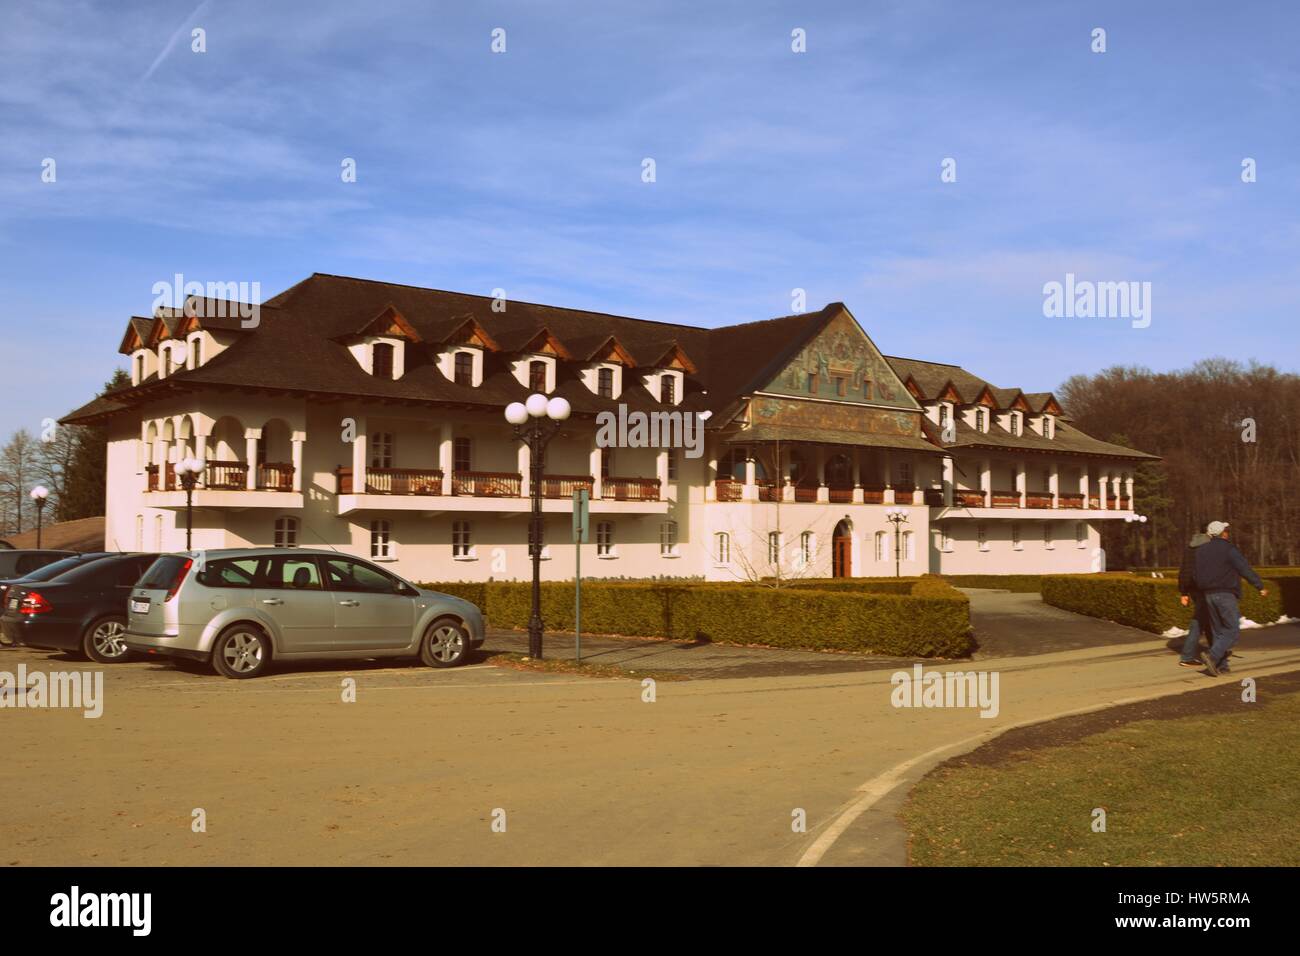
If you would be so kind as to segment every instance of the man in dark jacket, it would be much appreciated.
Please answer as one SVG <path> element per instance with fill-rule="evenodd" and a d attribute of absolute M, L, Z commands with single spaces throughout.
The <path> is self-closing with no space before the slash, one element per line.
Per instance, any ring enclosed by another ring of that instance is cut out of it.
<path fill-rule="evenodd" d="M 1181 652 L 1179 664 L 1184 667 L 1198 668 L 1204 666 L 1199 648 L 1200 635 L 1204 632 L 1208 644 L 1213 645 L 1213 635 L 1208 619 L 1206 604 L 1203 594 L 1195 587 L 1194 576 L 1196 549 L 1210 542 L 1209 536 L 1203 533 L 1197 533 L 1191 539 L 1184 553 L 1179 570 L 1178 585 L 1183 607 L 1193 604 L 1194 612 Z"/>
<path fill-rule="evenodd" d="M 1238 603 L 1240 598 L 1240 579 L 1244 578 L 1265 597 L 1267 593 L 1262 581 L 1235 546 L 1228 541 L 1229 527 L 1227 522 L 1214 521 L 1206 528 L 1211 541 L 1195 551 L 1193 582 L 1197 589 L 1203 594 L 1214 638 L 1206 663 L 1210 673 L 1216 676 L 1227 670 L 1226 659 L 1239 637 L 1240 615 Z"/>

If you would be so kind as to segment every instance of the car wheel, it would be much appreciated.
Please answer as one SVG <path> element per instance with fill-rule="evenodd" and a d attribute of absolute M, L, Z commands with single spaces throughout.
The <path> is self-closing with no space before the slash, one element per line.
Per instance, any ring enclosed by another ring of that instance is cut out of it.
<path fill-rule="evenodd" d="M 82 640 L 82 650 L 85 656 L 98 663 L 116 663 L 128 659 L 131 655 L 125 644 L 126 619 L 120 616 L 106 616 L 96 620 L 88 626 Z"/>
<path fill-rule="evenodd" d="M 420 659 L 427 666 L 443 668 L 456 666 L 464 662 L 469 650 L 469 637 L 463 625 L 457 620 L 446 618 L 433 623 L 426 632 L 420 646 Z"/>
<path fill-rule="evenodd" d="M 253 625 L 239 624 L 226 629 L 215 641 L 212 654 L 212 665 L 219 674 L 232 679 L 246 679 L 258 676 L 267 668 L 270 657 L 270 646 L 264 634 Z"/>

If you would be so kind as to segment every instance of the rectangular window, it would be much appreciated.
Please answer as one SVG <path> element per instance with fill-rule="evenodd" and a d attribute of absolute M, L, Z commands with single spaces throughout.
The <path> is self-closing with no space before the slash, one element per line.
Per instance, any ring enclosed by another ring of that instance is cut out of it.
<path fill-rule="evenodd" d="M 466 472 L 472 470 L 472 440 L 468 437 L 456 437 L 453 442 L 453 470 L 459 472 Z"/>
<path fill-rule="evenodd" d="M 613 452 L 612 448 L 600 448 L 600 470 L 602 482 L 611 476 L 610 475 Z"/>
<path fill-rule="evenodd" d="M 274 546 L 278 548 L 285 547 L 297 547 L 298 520 L 294 518 L 280 518 L 275 521 L 274 530 Z"/>
<path fill-rule="evenodd" d="M 393 468 L 393 433 L 377 432 L 370 435 L 370 460 L 369 467 L 376 468 Z"/>
<path fill-rule="evenodd" d="M 190 368 L 198 368 L 202 363 L 202 339 L 197 337 L 190 341 Z"/>
<path fill-rule="evenodd" d="M 1075 534 L 1076 546 L 1079 548 L 1086 548 L 1087 542 L 1087 525 L 1083 522 L 1076 522 L 1075 529 Z"/>
<path fill-rule="evenodd" d="M 946 425 L 948 421 L 948 406 L 941 403 L 938 407 L 938 421 L 941 426 Z"/>
<path fill-rule="evenodd" d="M 661 556 L 675 556 L 677 552 L 677 537 L 678 527 L 676 521 L 669 521 L 661 524 L 660 529 L 660 544 Z"/>
<path fill-rule="evenodd" d="M 469 386 L 473 384 L 473 354 L 466 352 L 456 352 L 454 359 L 454 380 L 456 384 Z"/>
<path fill-rule="evenodd" d="M 613 526 L 612 522 L 605 521 L 597 523 L 596 536 L 596 548 L 598 556 L 611 556 L 613 553 Z"/>
<path fill-rule="evenodd" d="M 676 381 L 673 375 L 664 374 L 660 376 L 660 401 L 664 404 L 675 404 L 675 389 Z"/>
<path fill-rule="evenodd" d="M 471 557 L 471 524 L 466 521 L 455 521 L 452 527 L 452 549 L 453 557 Z"/>
<path fill-rule="evenodd" d="M 903 560 L 907 561 L 911 561 L 915 560 L 914 532 L 908 531 L 902 533 L 902 544 Z"/>
<path fill-rule="evenodd" d="M 987 527 L 983 524 L 977 525 L 977 540 L 979 551 L 988 551 Z"/>
<path fill-rule="evenodd" d="M 729 534 L 724 532 L 715 533 L 715 561 L 719 564 L 726 564 L 730 562 L 730 545 Z"/>
<path fill-rule="evenodd" d="M 768 534 L 768 559 L 769 563 L 775 565 L 779 564 L 781 555 L 781 538 L 780 533 L 775 531 Z"/>
<path fill-rule="evenodd" d="M 375 559 L 389 559 L 393 557 L 393 546 L 390 533 L 390 523 L 386 520 L 375 520 L 370 523 L 370 558 Z"/>
<path fill-rule="evenodd" d="M 667 450 L 667 479 L 675 482 L 678 478 L 678 449 L 673 448 Z"/>
<path fill-rule="evenodd" d="M 874 547 L 875 560 L 879 562 L 886 560 L 886 547 L 887 537 L 886 532 L 882 531 L 875 532 L 874 540 L 875 548 Z"/>
<path fill-rule="evenodd" d="M 532 393 L 543 393 L 547 392 L 546 381 L 547 366 L 545 362 L 538 360 L 530 361 L 529 368 L 529 388 Z"/>
<path fill-rule="evenodd" d="M 1052 522 L 1048 521 L 1043 523 L 1043 541 L 1045 549 L 1054 549 Z"/>
<path fill-rule="evenodd" d="M 976 410 L 975 418 L 976 420 L 976 428 L 982 432 L 986 431 L 986 410 L 982 408 Z"/>
<path fill-rule="evenodd" d="M 1010 416 L 1010 431 L 1013 436 L 1020 436 L 1020 420 L 1018 415 L 1013 412 Z"/>
<path fill-rule="evenodd" d="M 393 379 L 394 357 L 394 346 L 387 343 L 377 343 L 372 346 L 372 373 L 376 378 Z"/>
<path fill-rule="evenodd" d="M 612 369 L 606 368 L 600 368 L 597 373 L 598 387 L 598 393 L 599 397 L 607 399 L 613 399 L 614 395 L 614 373 Z"/>
<path fill-rule="evenodd" d="M 801 534 L 800 545 L 800 554 L 802 566 L 806 568 L 813 562 L 813 536 L 811 532 L 806 531 Z"/>
<path fill-rule="evenodd" d="M 136 375 L 137 383 L 144 381 L 145 372 L 144 357 L 145 356 L 141 355 L 136 358 L 137 375 Z"/>
<path fill-rule="evenodd" d="M 1019 523 L 1012 523 L 1010 527 L 1011 542 L 1014 550 L 1021 550 L 1021 532 Z"/>
<path fill-rule="evenodd" d="M 913 481 L 912 467 L 911 463 L 905 462 L 898 462 L 898 469 L 899 483 L 904 486 L 911 485 Z"/>

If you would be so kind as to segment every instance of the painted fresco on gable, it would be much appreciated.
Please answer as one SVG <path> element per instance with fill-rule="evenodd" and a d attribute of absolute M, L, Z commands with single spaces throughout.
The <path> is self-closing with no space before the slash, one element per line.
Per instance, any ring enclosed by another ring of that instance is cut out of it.
<path fill-rule="evenodd" d="M 756 395 L 751 404 L 752 423 L 797 429 L 829 430 L 854 433 L 905 436 L 921 436 L 920 415 L 913 412 L 803 401 Z"/>
<path fill-rule="evenodd" d="M 799 352 L 764 390 L 785 395 L 834 401 L 881 404 L 911 409 L 918 407 L 886 361 L 872 345 L 849 315 L 841 314 Z"/>

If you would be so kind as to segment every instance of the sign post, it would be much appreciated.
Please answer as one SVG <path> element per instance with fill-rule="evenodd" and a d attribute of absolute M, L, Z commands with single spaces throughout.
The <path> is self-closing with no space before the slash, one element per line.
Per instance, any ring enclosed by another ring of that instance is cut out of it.
<path fill-rule="evenodd" d="M 589 528 L 589 501 L 590 493 L 586 488 L 573 491 L 573 538 L 575 545 L 575 620 L 576 660 L 580 662 L 581 658 L 581 544 L 588 542 Z"/>

